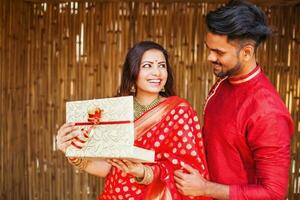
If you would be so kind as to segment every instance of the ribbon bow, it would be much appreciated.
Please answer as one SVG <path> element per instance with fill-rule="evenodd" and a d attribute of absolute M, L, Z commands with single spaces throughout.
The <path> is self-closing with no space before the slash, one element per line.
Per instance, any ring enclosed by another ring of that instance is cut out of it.
<path fill-rule="evenodd" d="M 82 148 L 85 142 L 86 143 L 89 138 L 89 134 L 91 131 L 94 125 L 96 125 L 100 124 L 101 115 L 103 111 L 99 108 L 93 108 L 89 110 L 88 111 L 88 120 L 87 118 L 88 124 L 86 125 L 92 125 L 86 129 L 82 128 L 81 131 L 83 134 L 75 137 L 71 144 L 75 147 L 79 149 L 83 149 Z M 79 125 L 77 122 L 75 125 Z"/>
<path fill-rule="evenodd" d="M 104 110 L 102 110 L 99 108 L 93 108 L 95 109 L 90 109 L 88 112 L 88 121 L 94 123 L 96 126 L 96 124 L 100 124 L 101 115 L 103 111 Z"/>

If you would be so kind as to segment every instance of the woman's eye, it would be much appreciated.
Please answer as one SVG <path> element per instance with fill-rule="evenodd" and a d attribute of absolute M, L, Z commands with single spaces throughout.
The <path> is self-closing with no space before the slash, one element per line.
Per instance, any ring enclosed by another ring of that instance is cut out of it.
<path fill-rule="evenodd" d="M 162 68 L 166 68 L 166 64 L 160 64 L 159 67 Z"/>
<path fill-rule="evenodd" d="M 145 64 L 141 67 L 146 68 L 150 68 L 152 66 L 149 64 Z"/>

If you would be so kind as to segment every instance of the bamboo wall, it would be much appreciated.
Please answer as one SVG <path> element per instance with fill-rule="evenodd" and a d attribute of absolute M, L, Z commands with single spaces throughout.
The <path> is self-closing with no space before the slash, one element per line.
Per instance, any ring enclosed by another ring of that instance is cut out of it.
<path fill-rule="evenodd" d="M 0 199 L 35 199 L 39 200 L 56 199 L 95 199 L 102 190 L 103 180 L 77 171 L 70 166 L 61 152 L 57 151 L 55 144 L 55 136 L 58 128 L 65 120 L 65 101 L 106 97 L 114 95 L 120 82 L 121 67 L 127 51 L 135 42 L 142 40 L 154 40 L 168 49 L 175 74 L 177 93 L 191 102 L 201 116 L 203 103 L 211 85 L 215 80 L 209 64 L 206 60 L 207 54 L 204 43 L 205 25 L 205 14 L 218 5 L 208 3 L 162 1 L 158 2 L 103 1 L 72 3 L 58 3 L 54 1 L 47 3 L 26 2 L 19 0 L 0 0 L 0 145 Z M 300 199 L 300 136 L 300 5 L 296 6 L 281 6 L 265 7 L 271 24 L 278 29 L 278 33 L 259 49 L 258 58 L 264 69 L 278 90 L 293 116 L 296 130 L 293 141 L 289 193 L 289 200 Z"/>

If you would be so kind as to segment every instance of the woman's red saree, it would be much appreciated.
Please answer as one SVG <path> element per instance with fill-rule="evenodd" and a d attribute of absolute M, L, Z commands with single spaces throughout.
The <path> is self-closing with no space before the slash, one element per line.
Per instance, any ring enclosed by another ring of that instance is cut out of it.
<path fill-rule="evenodd" d="M 113 166 L 105 181 L 105 188 L 103 194 L 99 196 L 99 200 L 114 199 L 139 200 L 179 200 L 190 199 L 205 200 L 211 198 L 201 197 L 195 197 L 193 198 L 181 195 L 176 189 L 173 174 L 174 170 L 181 169 L 180 163 L 186 163 L 196 168 L 205 178 L 209 178 L 207 170 L 200 126 L 195 112 L 191 107 L 188 102 L 181 98 L 174 96 L 168 98 L 151 109 L 147 111 L 141 116 L 135 120 L 135 130 L 136 134 L 135 145 L 143 148 L 150 149 L 155 151 L 155 163 L 147 164 L 151 166 L 154 171 L 154 179 L 152 183 L 148 185 L 144 185 L 138 184 L 133 176 L 126 174 L 114 167 Z"/>

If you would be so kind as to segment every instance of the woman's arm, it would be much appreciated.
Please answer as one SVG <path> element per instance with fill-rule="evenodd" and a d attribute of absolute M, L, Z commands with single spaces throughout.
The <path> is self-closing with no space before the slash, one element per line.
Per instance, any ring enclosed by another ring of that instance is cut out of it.
<path fill-rule="evenodd" d="M 85 169 L 83 170 L 90 174 L 101 177 L 106 177 L 109 172 L 111 168 L 111 165 L 104 160 L 96 160 L 91 161 L 88 161 L 88 163 Z"/>

